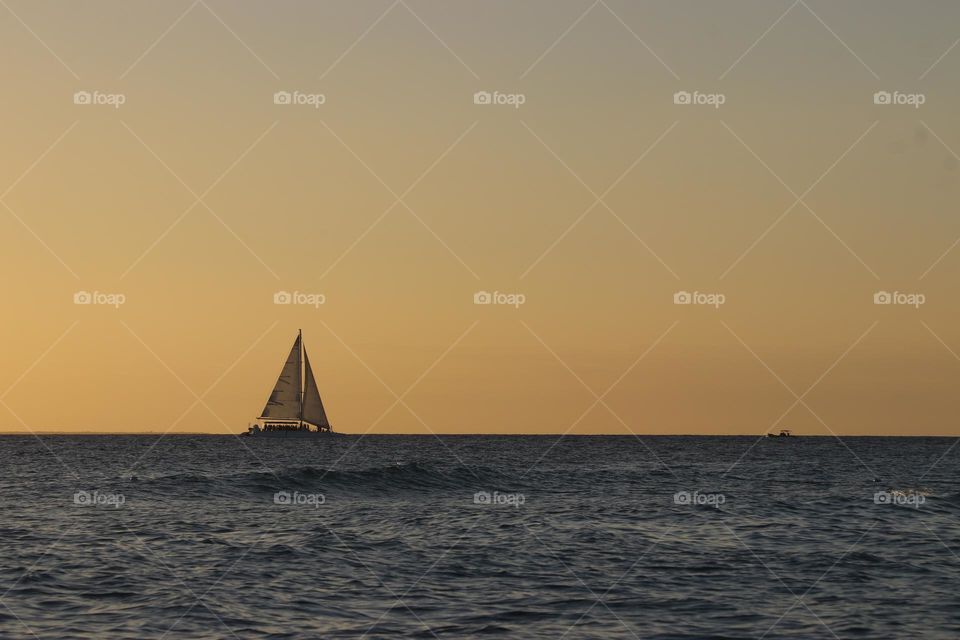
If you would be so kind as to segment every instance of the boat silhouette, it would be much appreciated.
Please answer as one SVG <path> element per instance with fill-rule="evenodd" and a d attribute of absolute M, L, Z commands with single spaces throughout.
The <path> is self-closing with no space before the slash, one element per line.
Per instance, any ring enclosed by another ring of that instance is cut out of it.
<path fill-rule="evenodd" d="M 781 429 L 778 434 L 768 432 L 766 437 L 794 437 L 792 433 L 789 429 Z"/>
<path fill-rule="evenodd" d="M 298 331 L 298 335 L 290 351 L 272 391 L 261 414 L 243 435 L 250 437 L 313 437 L 326 434 L 334 434 L 325 410 L 302 338 L 302 332 Z"/>

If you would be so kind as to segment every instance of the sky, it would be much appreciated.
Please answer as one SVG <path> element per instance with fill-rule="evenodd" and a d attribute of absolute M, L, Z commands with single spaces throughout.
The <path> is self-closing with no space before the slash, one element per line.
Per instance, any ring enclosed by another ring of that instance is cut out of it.
<path fill-rule="evenodd" d="M 0 131 L 0 285 L 3 297 L 0 431 L 241 432 L 259 414 L 298 329 L 302 329 L 333 428 L 350 433 L 761 434 L 783 426 L 810 435 L 958 435 L 960 221 L 958 217 L 960 6 L 952 2 L 825 1 L 639 2 L 616 0 L 250 2 L 246 1 L 86 2 L 8 0 L 0 8 Z M 304 304 L 275 304 L 284 291 Z"/>

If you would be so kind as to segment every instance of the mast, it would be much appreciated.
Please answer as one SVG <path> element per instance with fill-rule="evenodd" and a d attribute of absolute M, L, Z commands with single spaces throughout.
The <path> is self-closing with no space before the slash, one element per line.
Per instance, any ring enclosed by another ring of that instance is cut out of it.
<path fill-rule="evenodd" d="M 303 424 L 303 409 L 304 403 L 303 378 L 302 371 L 303 373 L 303 353 L 302 330 L 298 330 L 298 341 L 299 345 L 298 354 L 298 371 L 301 375 L 300 379 L 299 392 L 298 428 L 301 428 Z"/>

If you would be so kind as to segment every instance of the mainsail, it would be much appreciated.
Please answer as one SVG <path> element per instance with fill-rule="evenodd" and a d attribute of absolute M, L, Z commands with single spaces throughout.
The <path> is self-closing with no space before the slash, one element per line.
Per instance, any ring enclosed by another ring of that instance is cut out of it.
<path fill-rule="evenodd" d="M 302 387 L 301 366 L 301 336 L 298 335 L 284 365 L 279 377 L 262 413 L 260 418 L 271 418 L 285 420 L 301 420 L 301 391 Z"/>
<path fill-rule="evenodd" d="M 315 425 L 324 429 L 329 427 L 329 423 L 325 412 L 319 392 L 305 348 L 303 350 L 305 378 L 305 382 L 302 415 L 302 420 L 308 423 Z"/>

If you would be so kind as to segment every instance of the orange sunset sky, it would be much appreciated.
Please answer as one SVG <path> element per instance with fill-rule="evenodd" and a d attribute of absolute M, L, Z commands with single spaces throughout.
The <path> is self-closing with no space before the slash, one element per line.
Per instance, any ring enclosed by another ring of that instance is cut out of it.
<path fill-rule="evenodd" d="M 0 132 L 0 257 L 3 345 L 0 367 L 0 428 L 4 431 L 122 431 L 240 433 L 260 411 L 298 329 L 302 329 L 333 427 L 342 432 L 445 433 L 761 434 L 781 425 L 802 434 L 960 435 L 960 309 L 959 186 L 960 6 L 953 2 L 850 1 L 653 2 L 548 0 L 297 2 L 65 2 L 9 0 L 0 9 Z M 480 291 L 523 295 L 523 305 L 474 304 Z M 323 305 L 274 304 L 281 291 L 323 296 Z M 677 292 L 721 295 L 722 304 L 674 304 Z M 121 304 L 75 304 L 78 291 L 94 294 Z M 890 304 L 874 304 L 877 292 L 898 292 Z"/>

